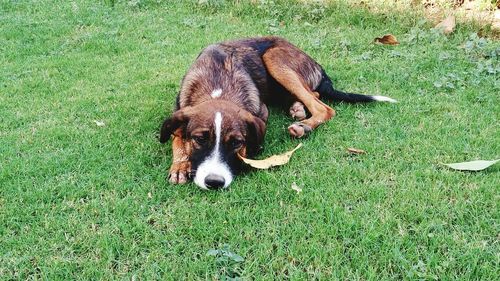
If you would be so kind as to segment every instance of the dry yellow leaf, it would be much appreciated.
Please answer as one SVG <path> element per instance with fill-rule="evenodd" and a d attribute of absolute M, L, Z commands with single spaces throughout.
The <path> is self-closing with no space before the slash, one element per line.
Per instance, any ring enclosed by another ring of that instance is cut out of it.
<path fill-rule="evenodd" d="M 349 153 L 356 154 L 365 154 L 366 152 L 364 150 L 355 148 L 347 148 L 347 150 Z"/>
<path fill-rule="evenodd" d="M 455 28 L 456 23 L 455 16 L 451 15 L 452 16 L 449 16 L 435 26 L 436 29 L 443 30 L 441 31 L 445 34 L 449 34 L 453 32 Z"/>
<path fill-rule="evenodd" d="M 259 169 L 267 169 L 276 166 L 284 165 L 284 164 L 288 163 L 293 153 L 302 146 L 302 143 L 299 143 L 296 148 L 292 150 L 282 154 L 278 155 L 274 155 L 270 157 L 265 159 L 259 160 L 248 159 L 238 155 L 243 161 L 244 162 L 252 167 Z"/>
<path fill-rule="evenodd" d="M 390 34 L 387 34 L 382 37 L 379 37 L 375 38 L 375 42 L 376 42 L 387 45 L 398 45 L 399 43 L 394 35 Z"/>

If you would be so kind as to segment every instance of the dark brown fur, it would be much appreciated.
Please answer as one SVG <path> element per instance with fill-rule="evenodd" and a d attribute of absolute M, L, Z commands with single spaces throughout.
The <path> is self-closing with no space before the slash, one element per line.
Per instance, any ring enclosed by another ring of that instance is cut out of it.
<path fill-rule="evenodd" d="M 319 99 L 323 94 L 332 97 L 340 96 L 352 98 L 346 101 L 370 101 L 369 96 L 343 93 L 333 89 L 330 80 L 320 65 L 299 49 L 284 39 L 277 37 L 263 37 L 226 42 L 211 45 L 204 49 L 187 72 L 182 82 L 176 105 L 176 111 L 171 118 L 166 119 L 161 130 L 160 142 L 166 142 L 173 133 L 173 162 L 170 172 L 170 181 L 174 183 L 185 183 L 190 173 L 195 171 L 202 160 L 207 158 L 215 145 L 214 113 L 222 112 L 221 154 L 235 174 L 240 162 L 237 155 L 252 156 L 258 152 L 263 142 L 268 114 L 266 103 L 284 103 L 288 106 L 292 105 L 290 112 L 299 122 L 293 123 L 288 129 L 291 137 L 301 137 L 336 115 L 335 111 Z M 220 96 L 213 97 L 218 89 L 222 90 Z M 310 114 L 306 115 L 305 107 Z"/>

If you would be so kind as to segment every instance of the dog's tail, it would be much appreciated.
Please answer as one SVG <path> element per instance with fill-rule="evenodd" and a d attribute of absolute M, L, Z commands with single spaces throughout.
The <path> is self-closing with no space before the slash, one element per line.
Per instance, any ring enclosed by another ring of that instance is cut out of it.
<path fill-rule="evenodd" d="M 371 102 L 378 101 L 383 102 L 387 102 L 396 103 L 397 101 L 391 98 L 385 96 L 381 96 L 375 95 L 376 96 L 368 95 L 364 95 L 344 92 L 334 89 L 333 85 L 331 80 L 324 70 L 322 70 L 322 79 L 319 86 L 316 88 L 316 92 L 320 93 L 320 97 L 328 100 L 337 101 L 341 101 L 350 103 Z"/>

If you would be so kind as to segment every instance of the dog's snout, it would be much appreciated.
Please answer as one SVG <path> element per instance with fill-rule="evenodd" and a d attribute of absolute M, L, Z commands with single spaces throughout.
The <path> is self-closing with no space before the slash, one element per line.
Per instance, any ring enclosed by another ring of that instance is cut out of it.
<path fill-rule="evenodd" d="M 224 177 L 219 175 L 213 174 L 209 174 L 205 179 L 205 183 L 206 187 L 213 190 L 218 189 L 224 187 L 225 183 L 225 181 Z"/>

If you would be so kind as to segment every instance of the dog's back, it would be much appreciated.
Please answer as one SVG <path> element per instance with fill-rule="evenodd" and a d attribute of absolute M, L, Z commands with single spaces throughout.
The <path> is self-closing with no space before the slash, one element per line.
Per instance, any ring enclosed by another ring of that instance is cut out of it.
<path fill-rule="evenodd" d="M 282 38 L 276 37 L 264 37 L 224 42 L 206 47 L 199 55 L 185 76 L 182 83 L 178 101 L 177 109 L 209 100 L 216 96 L 236 103 L 253 113 L 257 115 L 260 109 L 260 101 L 266 103 L 278 100 L 289 96 L 286 90 L 269 75 L 262 59 L 263 54 L 269 49 L 278 46 L 286 46 L 292 56 L 296 58 L 293 69 L 304 78 L 306 84 L 313 89 L 318 87 L 322 79 L 321 66 L 300 50 Z M 219 96 L 219 89 L 225 89 Z"/>
<path fill-rule="evenodd" d="M 258 115 L 260 108 L 260 94 L 265 95 L 268 93 L 267 82 L 267 74 L 260 55 L 259 46 L 252 47 L 247 39 L 226 44 L 224 43 L 211 45 L 205 48 L 199 55 L 184 77 L 182 83 L 179 95 L 178 104 L 178 108 L 195 105 L 216 98 L 224 100 L 228 100 L 244 108 L 253 114 Z"/>

